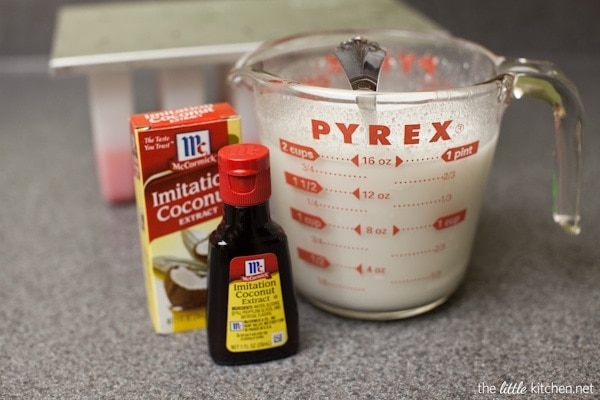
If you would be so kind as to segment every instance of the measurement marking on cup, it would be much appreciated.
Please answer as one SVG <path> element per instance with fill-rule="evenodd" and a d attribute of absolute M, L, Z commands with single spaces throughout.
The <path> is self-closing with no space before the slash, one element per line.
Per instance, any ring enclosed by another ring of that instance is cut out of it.
<path fill-rule="evenodd" d="M 299 258 L 312 265 L 323 269 L 328 268 L 331 264 L 327 258 L 321 255 L 312 252 L 297 246 L 297 253 Z"/>
<path fill-rule="evenodd" d="M 417 179 L 401 181 L 395 181 L 394 184 L 403 185 L 403 184 L 407 184 L 426 183 L 433 182 L 443 179 L 440 177 L 435 177 L 433 178 L 429 178 Z"/>
<path fill-rule="evenodd" d="M 293 207 L 290 208 L 292 219 L 306 226 L 319 230 L 328 227 L 345 230 L 352 230 L 361 236 L 365 235 L 383 236 L 390 235 L 394 236 L 400 232 L 414 231 L 424 229 L 430 229 L 434 226 L 437 230 L 449 227 L 461 221 L 454 215 L 440 218 L 433 224 L 399 227 L 393 224 L 389 227 L 367 225 L 359 224 L 355 226 L 332 224 L 327 223 L 319 216 L 304 212 Z"/>
<path fill-rule="evenodd" d="M 393 208 L 401 208 L 414 207 L 425 206 L 444 203 L 450 202 L 452 199 L 452 195 L 451 193 L 447 193 L 436 199 L 420 202 L 410 203 L 398 204 L 394 204 Z"/>
<path fill-rule="evenodd" d="M 413 184 L 428 183 L 440 181 L 448 181 L 454 179 L 456 176 L 456 171 L 452 170 L 443 173 L 442 175 L 434 177 L 416 179 L 412 179 L 397 181 L 394 182 L 394 184 L 399 185 Z"/>
<path fill-rule="evenodd" d="M 391 197 L 391 193 L 387 192 L 377 192 L 370 190 L 362 190 L 359 187 L 350 193 L 358 199 L 377 200 L 389 200 Z"/>
<path fill-rule="evenodd" d="M 364 265 L 360 264 L 358 266 L 354 268 L 360 275 L 381 275 L 385 274 L 386 270 L 386 267 L 368 265 L 362 266 Z"/>
<path fill-rule="evenodd" d="M 312 193 L 319 193 L 323 188 L 317 181 L 299 176 L 288 172 L 284 170 L 285 179 L 286 183 L 301 190 L 306 191 Z"/>
<path fill-rule="evenodd" d="M 438 253 L 443 251 L 447 248 L 446 247 L 445 243 L 440 243 L 431 248 L 420 250 L 408 252 L 398 253 L 392 254 L 391 257 L 396 258 L 419 256 L 428 254 L 433 253 Z"/>
<path fill-rule="evenodd" d="M 329 241 L 325 240 L 321 237 L 316 236 L 312 235 L 312 241 L 315 245 L 316 244 L 338 248 L 350 250 L 367 251 L 369 250 L 369 248 L 364 246 L 357 246 L 339 243 Z"/>
<path fill-rule="evenodd" d="M 453 148 L 450 148 L 444 152 L 441 156 L 442 159 L 447 162 L 455 161 L 474 155 L 478 152 L 479 140 L 474 142 Z"/>
<path fill-rule="evenodd" d="M 412 231 L 431 228 L 431 225 L 419 225 L 415 226 L 410 226 L 408 227 L 396 228 L 400 231 Z"/>
<path fill-rule="evenodd" d="M 379 236 L 390 235 L 394 236 L 395 235 L 403 229 L 397 227 L 396 225 L 392 225 L 390 228 L 381 226 L 377 226 L 365 225 L 359 224 L 352 229 L 359 235 L 375 235 Z"/>
<path fill-rule="evenodd" d="M 374 266 L 366 264 L 364 266 L 362 263 L 357 265 L 356 264 L 352 265 L 336 263 L 332 262 L 329 266 L 345 270 L 354 271 L 358 272 L 361 275 L 381 275 L 386 273 L 386 267 Z"/>
<path fill-rule="evenodd" d="M 357 266 L 355 265 L 349 265 L 337 263 L 331 263 L 331 266 L 334 267 L 342 269 L 351 270 L 356 270 Z"/>
<path fill-rule="evenodd" d="M 418 276 L 411 278 L 402 279 L 394 280 L 390 281 L 390 283 L 395 284 L 408 284 L 426 280 L 431 280 L 440 278 L 442 273 L 440 270 L 436 270 L 428 274 L 422 276 Z"/>
<path fill-rule="evenodd" d="M 373 166 L 382 167 L 386 166 L 395 168 L 400 166 L 405 163 L 416 163 L 440 160 L 438 157 L 402 158 L 398 156 L 395 156 L 387 158 L 379 158 L 372 156 L 362 156 L 358 154 L 351 158 L 331 157 L 322 156 L 323 158 L 327 158 L 339 161 L 351 161 L 356 167 L 367 166 Z M 454 161 L 476 153 L 477 149 L 476 145 L 471 144 L 469 145 L 463 146 L 446 150 L 441 158 L 447 161 Z"/>
<path fill-rule="evenodd" d="M 356 227 L 340 225 L 339 225 L 332 224 L 328 226 L 330 226 L 334 228 L 345 230 L 356 230 Z"/>
<path fill-rule="evenodd" d="M 440 217 L 433 223 L 433 227 L 438 230 L 449 228 L 458 224 L 464 221 L 466 217 L 467 210 L 463 209 L 455 213 Z"/>
<path fill-rule="evenodd" d="M 435 157 L 426 157 L 422 158 L 417 158 L 403 160 L 406 162 L 413 163 L 437 160 L 439 158 Z"/>
<path fill-rule="evenodd" d="M 317 199 L 309 198 L 307 198 L 307 201 L 310 206 L 331 209 L 329 210 L 344 211 L 359 213 L 367 213 L 367 209 L 354 208 L 342 207 L 340 206 L 327 204 Z"/>
<path fill-rule="evenodd" d="M 292 156 L 306 160 L 310 161 L 314 161 L 320 157 L 316 150 L 311 147 L 302 145 L 295 143 L 282 139 L 280 139 L 279 142 L 281 151 Z"/>
<path fill-rule="evenodd" d="M 326 268 L 332 268 L 332 267 L 354 271 L 358 271 L 362 273 L 363 268 L 362 264 L 357 265 L 349 265 L 329 262 L 327 257 L 312 252 L 301 247 L 297 247 L 298 255 L 300 259 L 313 266 L 325 269 Z M 369 267 L 365 270 L 370 273 L 373 267 Z"/>
<path fill-rule="evenodd" d="M 291 207 L 290 209 L 291 213 L 293 219 L 304 225 L 317 229 L 324 229 L 327 225 L 323 219 L 318 216 L 304 212 L 295 208 Z"/>
<path fill-rule="evenodd" d="M 366 289 L 362 287 L 358 287 L 345 285 L 329 281 L 328 279 L 321 277 L 317 277 L 318 281 L 321 285 L 329 287 L 354 291 L 365 291 Z"/>
<path fill-rule="evenodd" d="M 389 229 L 385 227 L 376 227 L 368 225 L 364 226 L 360 224 L 353 228 L 345 227 L 347 229 L 352 229 L 359 235 L 378 235 L 376 236 L 392 235 L 393 236 L 401 232 L 413 231 L 425 229 L 431 229 L 432 225 L 431 224 L 425 225 L 408 226 L 404 227 L 399 227 L 393 224 Z"/>
<path fill-rule="evenodd" d="M 338 194 L 351 194 L 351 192 L 343 190 L 339 190 L 335 189 L 324 188 L 325 191 Z"/>
<path fill-rule="evenodd" d="M 336 267 L 342 269 L 346 269 L 353 270 L 357 267 L 356 266 L 344 265 L 345 264 L 332 263 L 331 265 L 332 267 Z"/>
<path fill-rule="evenodd" d="M 325 170 L 315 169 L 314 172 L 317 173 L 326 175 L 346 178 L 359 179 L 367 179 L 367 176 L 365 175 L 350 174 L 346 174 Z"/>
<path fill-rule="evenodd" d="M 394 168 L 400 166 L 404 161 L 403 159 L 397 156 L 380 158 L 372 156 L 361 156 L 359 153 L 350 159 L 345 159 L 348 160 L 358 167 L 363 166 L 377 166 L 381 167 L 385 166 L 394 167 Z"/>
<path fill-rule="evenodd" d="M 321 157 L 325 159 L 336 161 L 352 161 L 346 157 L 341 157 L 329 155 L 322 155 Z"/>

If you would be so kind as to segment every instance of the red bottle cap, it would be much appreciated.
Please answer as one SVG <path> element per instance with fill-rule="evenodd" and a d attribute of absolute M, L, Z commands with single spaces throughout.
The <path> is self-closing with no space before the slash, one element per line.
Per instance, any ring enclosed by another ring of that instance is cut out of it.
<path fill-rule="evenodd" d="M 218 160 L 221 197 L 224 203 L 235 206 L 252 206 L 266 202 L 270 198 L 271 192 L 269 153 L 268 148 L 262 145 L 249 143 L 228 145 L 220 149 L 218 153 Z"/>

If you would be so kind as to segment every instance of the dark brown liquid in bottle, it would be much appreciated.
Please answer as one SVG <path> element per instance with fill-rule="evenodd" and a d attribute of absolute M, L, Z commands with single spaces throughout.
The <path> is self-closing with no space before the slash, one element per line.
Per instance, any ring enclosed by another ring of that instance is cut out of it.
<path fill-rule="evenodd" d="M 268 361 L 289 356 L 297 352 L 299 340 L 298 314 L 292 279 L 288 245 L 286 236 L 281 227 L 270 219 L 268 202 L 256 206 L 238 207 L 225 204 L 223 221 L 210 236 L 209 262 L 210 266 L 209 277 L 208 307 L 207 311 L 209 352 L 216 363 L 226 365 L 243 364 Z M 232 352 L 227 349 L 226 344 L 230 270 L 230 263 L 233 258 L 271 252 L 277 256 L 288 339 L 285 344 L 279 347 L 253 351 Z"/>

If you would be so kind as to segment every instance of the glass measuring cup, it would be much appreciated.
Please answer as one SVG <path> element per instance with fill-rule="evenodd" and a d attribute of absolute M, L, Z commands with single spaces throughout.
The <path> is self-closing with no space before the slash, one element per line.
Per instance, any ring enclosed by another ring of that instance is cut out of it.
<path fill-rule="evenodd" d="M 365 30 L 303 34 L 269 42 L 242 58 L 229 75 L 234 86 L 251 90 L 259 140 L 271 149 L 272 203 L 274 217 L 288 233 L 295 282 L 299 293 L 317 306 L 339 315 L 367 319 L 397 319 L 425 312 L 444 302 L 460 284 L 468 265 L 485 183 L 494 153 L 503 111 L 511 101 L 526 96 L 542 99 L 554 109 L 556 166 L 553 183 L 554 221 L 568 233 L 579 234 L 579 215 L 582 111 L 577 91 L 567 78 L 550 63 L 500 57 L 473 43 L 444 35 L 388 30 Z M 380 69 L 376 91 L 354 90 L 334 53 L 337 45 L 357 36 L 376 43 L 387 52 Z"/>

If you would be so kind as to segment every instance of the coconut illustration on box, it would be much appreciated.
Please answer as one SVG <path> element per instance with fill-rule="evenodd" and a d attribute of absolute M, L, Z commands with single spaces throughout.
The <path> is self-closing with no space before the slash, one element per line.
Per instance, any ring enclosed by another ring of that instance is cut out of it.
<path fill-rule="evenodd" d="M 208 234 L 199 230 L 186 229 L 181 232 L 182 242 L 192 258 L 178 258 L 167 256 L 153 257 L 153 266 L 159 276 L 163 276 L 165 294 L 173 311 L 194 309 L 206 306 L 207 298 L 207 284 Z"/>

